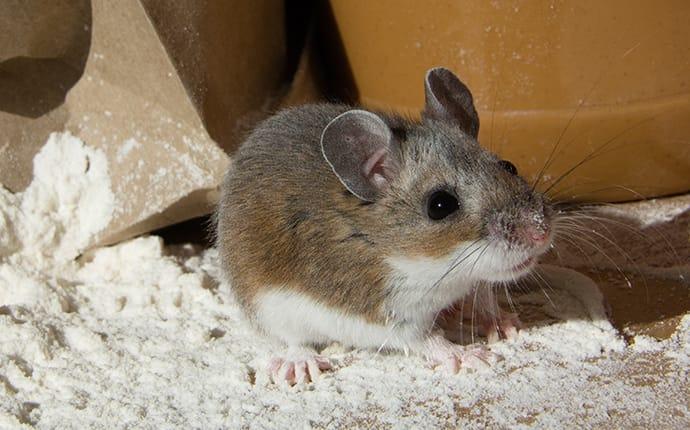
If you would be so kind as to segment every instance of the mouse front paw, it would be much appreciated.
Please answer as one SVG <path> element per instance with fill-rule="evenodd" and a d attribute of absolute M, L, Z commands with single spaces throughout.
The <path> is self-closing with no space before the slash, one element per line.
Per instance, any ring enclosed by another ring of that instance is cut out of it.
<path fill-rule="evenodd" d="M 457 374 L 461 368 L 477 369 L 486 369 L 500 357 L 483 346 L 465 346 L 456 344 L 451 342 L 439 335 L 431 336 L 424 344 L 423 349 L 423 354 L 431 366 L 435 368 L 441 368 L 451 374 Z"/>
<path fill-rule="evenodd" d="M 499 315 L 495 316 L 486 314 L 481 317 L 479 323 L 478 328 L 479 334 L 487 338 L 487 342 L 491 343 L 499 341 L 500 339 L 513 340 L 518 337 L 518 330 L 522 329 L 522 324 L 517 313 L 511 313 L 499 310 Z"/>
<path fill-rule="evenodd" d="M 305 384 L 318 380 L 322 372 L 332 368 L 330 361 L 325 357 L 319 355 L 313 350 L 305 348 L 292 348 L 287 350 L 285 355 L 281 357 L 274 357 L 269 362 L 268 369 L 268 373 L 275 384 L 287 384 L 291 386 Z"/>
<path fill-rule="evenodd" d="M 504 311 L 497 306 L 493 307 L 492 312 L 479 306 L 475 306 L 471 302 L 464 302 L 454 305 L 440 313 L 436 321 L 437 325 L 449 334 L 449 339 L 462 339 L 463 333 L 463 327 L 469 327 L 471 331 L 487 338 L 487 343 L 494 343 L 501 339 L 512 340 L 516 339 L 518 335 L 518 331 L 523 328 L 522 322 L 520 320 L 518 314 Z"/>

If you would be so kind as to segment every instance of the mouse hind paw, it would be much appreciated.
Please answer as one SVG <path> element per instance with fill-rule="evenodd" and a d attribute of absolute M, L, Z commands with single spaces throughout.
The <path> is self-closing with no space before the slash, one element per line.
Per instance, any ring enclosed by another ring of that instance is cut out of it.
<path fill-rule="evenodd" d="M 268 368 L 268 373 L 275 384 L 300 385 L 309 383 L 318 380 L 322 372 L 330 370 L 332 366 L 329 360 L 325 357 L 317 354 L 316 351 L 306 348 L 289 348 L 283 356 L 273 358 L 269 361 Z"/>

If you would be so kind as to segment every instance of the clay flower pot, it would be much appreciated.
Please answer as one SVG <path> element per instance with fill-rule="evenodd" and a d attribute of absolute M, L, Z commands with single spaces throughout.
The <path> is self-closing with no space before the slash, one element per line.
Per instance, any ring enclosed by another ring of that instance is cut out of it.
<path fill-rule="evenodd" d="M 687 192 L 690 188 L 690 4 L 682 0 L 659 2 L 596 1 L 560 2 L 543 1 L 485 2 L 450 0 L 423 2 L 407 0 L 384 0 L 374 1 L 331 0 L 330 8 L 356 93 L 364 104 L 416 113 L 423 104 L 422 78 L 426 69 L 440 65 L 451 68 L 472 89 L 481 119 L 480 142 L 514 162 L 528 179 L 535 180 L 559 141 L 553 158 L 546 168 L 538 188 L 549 191 L 558 199 L 616 201 Z M 557 178 L 582 161 L 564 180 Z"/>

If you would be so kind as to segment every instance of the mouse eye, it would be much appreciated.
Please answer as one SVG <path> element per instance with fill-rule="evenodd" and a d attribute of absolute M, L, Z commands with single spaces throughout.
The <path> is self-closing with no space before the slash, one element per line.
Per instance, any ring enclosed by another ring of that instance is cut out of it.
<path fill-rule="evenodd" d="M 458 199 L 447 191 L 436 191 L 429 197 L 428 202 L 427 213 L 430 219 L 435 220 L 441 220 L 459 209 Z"/>
<path fill-rule="evenodd" d="M 507 160 L 501 160 L 500 162 L 499 160 L 499 165 L 505 170 L 511 174 L 516 176 L 518 172 L 516 167 L 514 164 Z"/>

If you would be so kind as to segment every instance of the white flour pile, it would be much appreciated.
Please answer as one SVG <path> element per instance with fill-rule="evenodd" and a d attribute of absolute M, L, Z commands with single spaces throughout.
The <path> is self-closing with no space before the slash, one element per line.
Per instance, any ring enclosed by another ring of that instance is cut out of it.
<path fill-rule="evenodd" d="M 247 328 L 225 286 L 217 284 L 216 252 L 188 246 L 165 248 L 158 237 L 142 238 L 99 250 L 74 261 L 92 236 L 108 223 L 113 206 L 105 157 L 68 134 L 54 134 L 34 161 L 35 180 L 22 195 L 0 191 L 0 428 L 233 428 L 376 427 L 384 428 L 487 427 L 603 427 L 612 418 L 617 424 L 683 428 L 689 426 L 688 389 L 690 317 L 686 315 L 675 335 L 663 343 L 641 336 L 628 348 L 605 318 L 600 295 L 590 280 L 574 272 L 546 266 L 542 271 L 554 290 L 536 291 L 519 297 L 520 309 L 531 324 L 516 342 L 501 342 L 492 348 L 504 358 L 487 370 L 450 376 L 427 368 L 419 358 L 343 350 L 333 345 L 324 352 L 335 360 L 336 368 L 317 383 L 302 389 L 279 388 L 268 384 L 255 357 L 268 357 L 272 346 Z M 639 373 L 651 362 L 658 363 L 658 373 Z"/>

